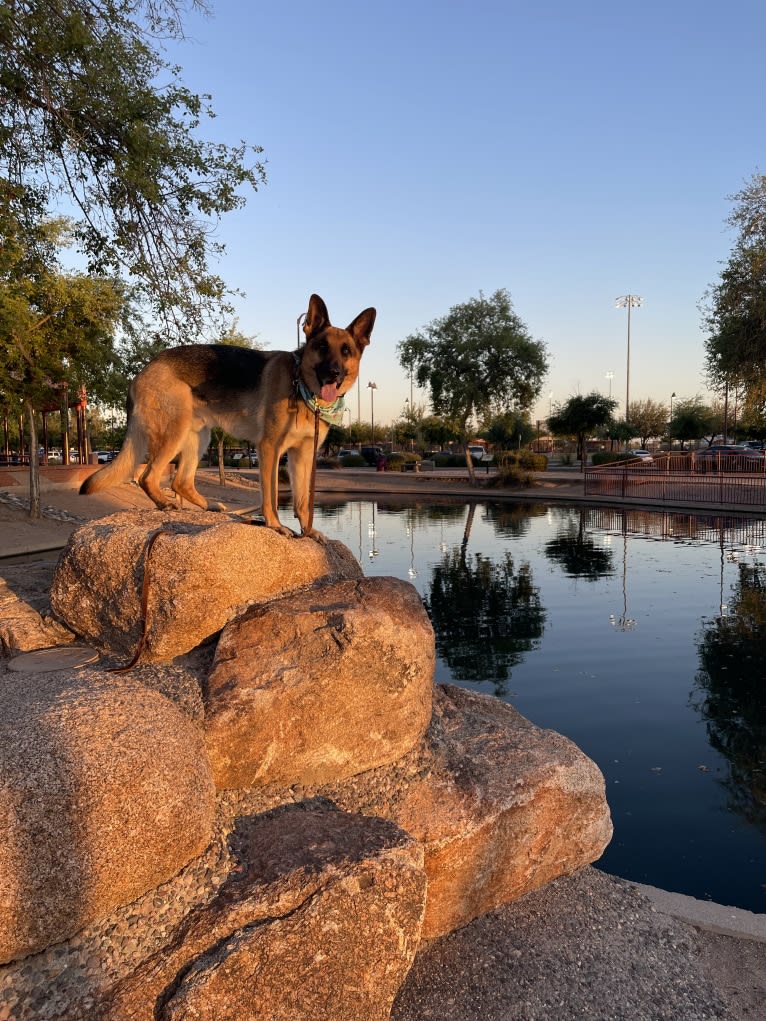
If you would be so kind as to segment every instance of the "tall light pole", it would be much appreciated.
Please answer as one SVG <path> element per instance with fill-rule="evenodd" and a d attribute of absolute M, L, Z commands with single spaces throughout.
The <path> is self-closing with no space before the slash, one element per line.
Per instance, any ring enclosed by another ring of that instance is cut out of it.
<path fill-rule="evenodd" d="M 615 307 L 620 308 L 627 308 L 628 312 L 627 331 L 627 355 L 626 388 L 625 421 L 628 422 L 629 406 L 630 380 L 630 348 L 631 326 L 631 309 L 640 307 L 643 301 L 643 297 L 632 294 L 617 297 L 615 301 Z"/>
<path fill-rule="evenodd" d="M 673 408 L 673 400 L 677 396 L 675 392 L 672 392 L 670 396 L 670 418 L 668 431 L 669 439 L 669 450 L 672 451 L 672 430 Z"/>
<path fill-rule="evenodd" d="M 358 448 L 361 452 L 361 378 L 357 376 L 357 421 L 358 429 L 357 433 L 358 441 Z"/>
<path fill-rule="evenodd" d="M 372 382 L 368 382 L 368 389 L 370 390 L 371 402 L 371 445 L 374 446 L 374 392 L 377 388 L 376 383 Z"/>
<path fill-rule="evenodd" d="M 609 397 L 611 400 L 612 392 L 612 383 L 615 373 L 611 370 L 606 373 L 605 377 L 609 383 Z"/>

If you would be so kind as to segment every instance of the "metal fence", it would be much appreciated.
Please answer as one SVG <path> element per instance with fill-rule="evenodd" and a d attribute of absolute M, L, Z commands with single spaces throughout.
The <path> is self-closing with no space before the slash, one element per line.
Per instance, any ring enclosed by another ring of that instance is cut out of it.
<path fill-rule="evenodd" d="M 656 456 L 652 461 L 631 461 L 588 468 L 585 473 L 584 492 L 586 496 L 607 498 L 611 497 L 669 504 L 676 503 L 686 505 L 717 505 L 731 507 L 743 507 L 766 511 L 766 459 L 762 456 L 705 456 L 696 452 L 689 454 Z"/>

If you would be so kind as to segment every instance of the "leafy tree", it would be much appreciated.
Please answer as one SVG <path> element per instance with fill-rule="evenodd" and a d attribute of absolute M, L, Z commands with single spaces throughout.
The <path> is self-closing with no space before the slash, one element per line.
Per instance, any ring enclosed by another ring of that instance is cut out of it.
<path fill-rule="evenodd" d="M 456 424 L 441 416 L 433 415 L 423 418 L 420 424 L 420 430 L 426 445 L 433 447 L 438 446 L 441 451 L 445 445 L 456 441 L 461 438 L 460 429 Z"/>
<path fill-rule="evenodd" d="M 719 281 L 707 291 L 703 314 L 707 331 L 706 350 L 708 362 L 708 377 L 712 387 L 720 392 L 726 386 L 742 384 L 747 391 L 766 383 L 766 175 L 756 174 L 731 200 L 736 204 L 727 221 L 738 233 L 728 262 L 721 273 Z"/>
<path fill-rule="evenodd" d="M 485 440 L 498 450 L 509 450 L 528 445 L 534 437 L 535 431 L 526 416 L 513 412 L 509 412 L 492 417 L 479 432 L 479 437 Z"/>
<path fill-rule="evenodd" d="M 462 440 L 466 439 L 469 418 L 482 420 L 490 415 L 513 410 L 520 412 L 529 410 L 540 392 L 548 365 L 545 344 L 532 339 L 526 326 L 514 310 L 508 292 L 502 288 L 486 299 L 480 291 L 479 297 L 452 307 L 446 315 L 432 321 L 420 331 L 409 336 L 398 345 L 400 364 L 409 371 L 414 370 L 419 387 L 428 388 L 434 413 L 455 421 L 459 426 Z M 473 478 L 473 465 L 466 450 L 466 463 Z"/>
<path fill-rule="evenodd" d="M 649 399 L 630 402 L 628 420 L 634 435 L 639 437 L 642 447 L 646 447 L 649 438 L 662 436 L 666 433 L 668 425 L 668 410 L 666 404 Z"/>
<path fill-rule="evenodd" d="M 67 235 L 67 223 L 62 219 L 22 223 L 8 202 L 0 206 L 0 219 L 4 240 L 0 255 L 0 387 L 6 401 L 21 403 L 27 416 L 30 456 L 30 515 L 40 517 L 39 468 L 37 461 L 36 409 L 50 404 L 59 388 L 75 393 L 85 383 L 97 393 L 114 359 L 114 332 L 124 309 L 124 291 L 114 280 L 90 275 L 60 272 L 57 261 L 58 252 Z"/>
<path fill-rule="evenodd" d="M 261 163 L 246 164 L 261 151 L 244 143 L 232 147 L 206 140 L 199 128 L 213 116 L 208 97 L 195 95 L 182 84 L 179 69 L 167 62 L 164 41 L 182 38 L 185 0 L 18 0 L 0 5 L 0 174 L 18 195 L 49 209 L 59 207 L 63 194 L 78 210 L 76 238 L 91 271 L 101 275 L 123 273 L 149 302 L 154 318 L 178 338 L 195 336 L 227 302 L 224 282 L 209 270 L 209 259 L 222 251 L 211 233 L 219 217 L 243 205 L 242 186 L 256 188 L 265 179 Z M 203 2 L 192 0 L 192 6 L 205 10 Z"/>
<path fill-rule="evenodd" d="M 604 425 L 603 430 L 600 430 L 604 437 L 610 441 L 610 449 L 614 449 L 615 442 L 620 446 L 627 445 L 635 434 L 631 424 L 623 419 L 616 419 L 612 418 Z"/>
<path fill-rule="evenodd" d="M 670 424 L 670 429 L 672 436 L 680 441 L 682 451 L 686 442 L 696 441 L 705 436 L 709 436 L 711 440 L 718 432 L 722 423 L 720 414 L 714 409 L 703 402 L 699 396 L 688 399 L 678 400 L 674 406 L 673 418 Z"/>
<path fill-rule="evenodd" d="M 587 438 L 610 422 L 617 406 L 617 401 L 594 391 L 586 395 L 573 395 L 548 418 L 548 427 L 554 435 L 575 437 L 577 441 L 577 456 L 581 459 L 584 470 L 585 462 L 585 443 Z"/>

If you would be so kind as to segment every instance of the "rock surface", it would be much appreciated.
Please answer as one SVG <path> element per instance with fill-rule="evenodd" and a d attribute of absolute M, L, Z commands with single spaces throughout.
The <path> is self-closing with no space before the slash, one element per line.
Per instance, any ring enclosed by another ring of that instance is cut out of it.
<path fill-rule="evenodd" d="M 142 1021 L 153 1016 L 163 1021 L 181 1021 L 189 1018 L 288 1021 L 386 1021 L 393 1000 L 412 963 L 419 940 L 426 893 L 421 847 L 391 823 L 349 815 L 309 803 L 282 808 L 258 817 L 242 819 L 234 836 L 233 851 L 240 864 L 213 902 L 188 918 L 170 944 L 118 987 L 99 1016 L 110 1021 Z"/>
<path fill-rule="evenodd" d="M 270 529 L 256 527 L 238 518 L 213 512 L 144 510 L 119 513 L 84 524 L 73 534 L 57 565 L 51 593 L 51 606 L 70 629 L 103 651 L 123 657 L 133 657 L 143 636 L 141 662 L 167 661 L 192 649 L 220 629 L 246 607 L 307 586 L 319 578 L 361 578 L 361 568 L 346 547 L 336 541 L 322 546 L 314 540 L 287 538 Z M 147 578 L 145 614 L 142 605 L 142 585 Z"/>
<path fill-rule="evenodd" d="M 205 848 L 210 838 L 214 806 L 214 789 L 199 730 L 166 699 L 133 680 L 85 670 L 75 676 L 64 673 L 26 675 L 7 673 L 0 678 L 0 959 L 6 961 L 39 951 L 166 880 Z"/>
<path fill-rule="evenodd" d="M 494 698 L 450 686 L 439 687 L 431 724 L 421 744 L 394 766 L 378 769 L 340 785 L 325 786 L 321 792 L 348 811 L 359 811 L 391 819 L 424 844 L 428 897 L 422 936 L 430 938 L 453 931 L 484 912 L 514 900 L 557 877 L 568 875 L 599 858 L 611 838 L 612 830 L 603 777 L 596 765 L 569 740 L 554 732 L 538 728 L 510 706 Z"/>
<path fill-rule="evenodd" d="M 219 788 L 303 784 L 314 785 L 342 779 L 395 760 L 407 753 L 423 735 L 430 720 L 435 656 L 432 628 L 417 592 L 410 584 L 389 577 L 324 584 L 305 594 L 274 601 L 263 607 L 255 607 L 223 630 L 206 690 L 205 738 L 215 781 Z"/>
<path fill-rule="evenodd" d="M 72 641 L 75 635 L 50 616 L 49 592 L 52 572 L 52 564 L 22 564 L 3 567 L 3 574 L 0 578 L 0 654 L 10 656 Z"/>

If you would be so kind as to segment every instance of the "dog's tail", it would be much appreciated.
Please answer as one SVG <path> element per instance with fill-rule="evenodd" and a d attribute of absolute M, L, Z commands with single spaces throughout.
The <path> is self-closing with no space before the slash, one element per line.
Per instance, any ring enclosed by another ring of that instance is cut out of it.
<path fill-rule="evenodd" d="M 94 494 L 108 488 L 112 488 L 133 478 L 137 467 L 142 461 L 144 457 L 144 445 L 142 432 L 133 419 L 129 421 L 125 439 L 121 449 L 114 460 L 86 478 L 79 489 L 79 493 L 85 495 Z"/>

